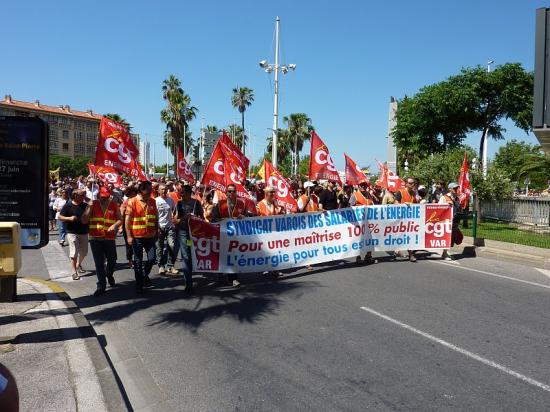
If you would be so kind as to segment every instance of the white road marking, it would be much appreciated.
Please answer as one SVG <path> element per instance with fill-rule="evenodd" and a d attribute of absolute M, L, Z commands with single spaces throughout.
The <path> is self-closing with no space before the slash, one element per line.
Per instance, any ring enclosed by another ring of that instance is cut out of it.
<path fill-rule="evenodd" d="M 550 270 L 539 268 L 534 268 L 538 271 L 545 276 L 550 278 Z"/>
<path fill-rule="evenodd" d="M 481 270 L 467 267 L 463 266 L 459 266 L 460 269 L 467 270 L 495 277 L 509 280 L 534 286 L 550 289 L 550 285 L 547 285 L 535 282 L 523 280 L 508 276 L 496 274 L 491 272 Z M 443 261 L 430 261 L 440 264 L 446 265 L 452 267 L 457 267 L 455 266 Z"/>
<path fill-rule="evenodd" d="M 378 317 L 388 321 L 407 330 L 412 332 L 468 357 L 507 374 L 545 391 L 550 393 L 550 385 L 538 381 L 525 375 L 519 373 L 505 366 L 499 364 L 467 350 L 459 347 L 425 332 L 419 330 L 413 327 L 381 313 L 364 306 L 361 309 Z"/>

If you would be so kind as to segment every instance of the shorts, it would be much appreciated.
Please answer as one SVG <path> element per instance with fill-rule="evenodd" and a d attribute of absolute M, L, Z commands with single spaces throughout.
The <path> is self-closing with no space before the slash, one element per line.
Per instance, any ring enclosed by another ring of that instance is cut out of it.
<path fill-rule="evenodd" d="M 88 234 L 74 234 L 68 233 L 66 236 L 66 240 L 68 241 L 69 247 L 69 257 L 74 258 L 78 256 L 83 259 L 87 254 L 88 250 Z"/>

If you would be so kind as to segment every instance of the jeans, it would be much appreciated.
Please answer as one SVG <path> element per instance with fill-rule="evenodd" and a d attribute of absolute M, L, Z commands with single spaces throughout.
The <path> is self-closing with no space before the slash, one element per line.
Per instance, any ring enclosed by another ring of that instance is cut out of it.
<path fill-rule="evenodd" d="M 192 287 L 192 272 L 191 249 L 188 244 L 188 240 L 190 240 L 190 235 L 188 230 L 180 229 L 179 228 L 178 233 L 179 249 L 181 257 L 182 263 L 182 269 L 185 277 L 186 287 Z"/>
<path fill-rule="evenodd" d="M 159 230 L 159 236 L 156 244 L 157 254 L 157 263 L 159 267 L 165 267 L 168 263 L 168 267 L 173 267 L 177 258 L 178 248 L 176 231 L 175 227 L 164 228 Z M 170 258 L 168 261 L 168 256 Z"/>
<path fill-rule="evenodd" d="M 126 254 L 126 259 L 128 262 L 133 261 L 133 247 L 127 243 L 127 235 L 125 227 L 125 226 L 123 223 L 122 229 L 123 237 L 125 242 Z"/>
<path fill-rule="evenodd" d="M 60 220 L 58 218 L 57 222 L 57 226 L 59 234 L 59 242 L 63 242 L 65 241 L 66 233 L 66 224 Z"/>
<path fill-rule="evenodd" d="M 117 256 L 115 240 L 103 239 L 91 239 L 89 241 L 92 254 L 96 269 L 97 281 L 97 285 L 98 289 L 106 289 L 106 278 L 113 275 L 117 259 Z M 105 268 L 105 259 L 108 262 Z"/>
<path fill-rule="evenodd" d="M 134 260 L 133 261 L 136 284 L 136 289 L 142 289 L 143 287 L 144 277 L 148 277 L 155 261 L 155 238 L 133 238 L 132 247 Z M 144 257 L 143 253 L 145 250 L 145 260 L 142 258 Z"/>

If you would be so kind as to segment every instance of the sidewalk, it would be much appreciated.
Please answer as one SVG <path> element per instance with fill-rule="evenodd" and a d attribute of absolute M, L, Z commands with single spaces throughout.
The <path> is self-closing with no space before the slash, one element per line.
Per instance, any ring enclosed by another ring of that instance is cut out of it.
<path fill-rule="evenodd" d="M 13 303 L 0 303 L 0 363 L 4 364 L 16 378 L 19 392 L 20 406 L 21 411 L 114 411 L 127 409 L 116 378 L 99 342 L 98 337 L 76 305 L 56 283 L 34 278 L 17 278 L 18 301 Z"/>
<path fill-rule="evenodd" d="M 550 269 L 550 249 L 539 248 L 535 247 L 484 239 L 483 246 L 474 246 L 474 238 L 465 236 L 462 245 L 454 246 L 452 250 L 453 253 L 475 256 L 485 257 L 495 259 L 503 259 L 526 264 L 545 269 Z"/>

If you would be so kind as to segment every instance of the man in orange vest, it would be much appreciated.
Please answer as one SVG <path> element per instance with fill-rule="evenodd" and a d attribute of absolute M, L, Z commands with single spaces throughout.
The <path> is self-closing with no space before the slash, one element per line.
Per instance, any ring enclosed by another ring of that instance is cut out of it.
<path fill-rule="evenodd" d="M 272 186 L 265 187 L 265 198 L 259 202 L 256 206 L 258 216 L 265 216 L 278 215 L 285 214 L 285 210 L 281 207 L 276 204 L 275 194 L 276 192 L 276 188 Z"/>
<path fill-rule="evenodd" d="M 214 207 L 211 214 L 211 221 L 216 222 L 221 220 L 230 218 L 237 219 L 241 219 L 245 217 L 247 213 L 245 203 L 242 199 L 238 199 L 237 196 L 236 186 L 233 184 L 228 184 L 226 193 L 228 198 L 220 200 Z M 234 287 L 239 287 L 240 283 L 237 279 L 237 274 L 233 273 L 229 273 L 227 278 L 229 283 L 230 281 Z"/>
<path fill-rule="evenodd" d="M 306 191 L 306 193 L 300 196 L 297 201 L 298 208 L 298 212 L 314 212 L 319 211 L 319 198 L 314 192 L 315 184 L 310 181 L 306 181 L 303 186 Z"/>
<path fill-rule="evenodd" d="M 365 181 L 359 184 L 358 188 L 351 196 L 349 202 L 350 206 L 367 206 L 375 204 L 375 198 L 373 194 L 369 193 L 368 189 L 369 185 Z M 378 263 L 378 260 L 372 258 L 372 252 L 368 251 L 365 256 L 363 262 L 367 264 L 374 264 Z M 359 264 L 361 263 L 361 257 L 360 255 L 356 257 L 356 263 Z"/>
<path fill-rule="evenodd" d="M 396 203 L 407 204 L 413 204 L 420 203 L 417 196 L 416 189 L 418 186 L 418 180 L 412 177 L 408 177 L 406 181 L 406 187 L 401 189 L 394 194 L 394 196 Z M 417 260 L 414 254 L 414 250 L 408 250 L 409 261 L 416 262 Z"/>
<path fill-rule="evenodd" d="M 121 215 L 117 203 L 112 199 L 111 193 L 108 188 L 103 186 L 99 192 L 99 199 L 94 200 L 92 204 L 89 220 L 89 241 L 92 254 L 96 269 L 97 280 L 97 288 L 93 296 L 98 296 L 104 293 L 106 288 L 106 280 L 108 280 L 110 287 L 115 286 L 115 280 L 113 275 L 117 257 L 115 240 L 118 229 L 122 224 Z M 105 260 L 107 263 L 105 268 Z"/>
<path fill-rule="evenodd" d="M 147 287 L 151 285 L 151 281 L 149 277 L 152 267 L 155 261 L 155 243 L 158 236 L 158 214 L 155 200 L 151 198 L 152 188 L 151 182 L 147 181 L 141 181 L 138 186 L 138 196 L 129 199 L 126 209 L 125 225 L 128 244 L 132 245 L 134 261 L 134 268 L 136 283 L 136 289 L 137 293 L 143 293 L 143 286 Z M 146 255 L 146 260 L 143 259 L 143 251 Z"/>

